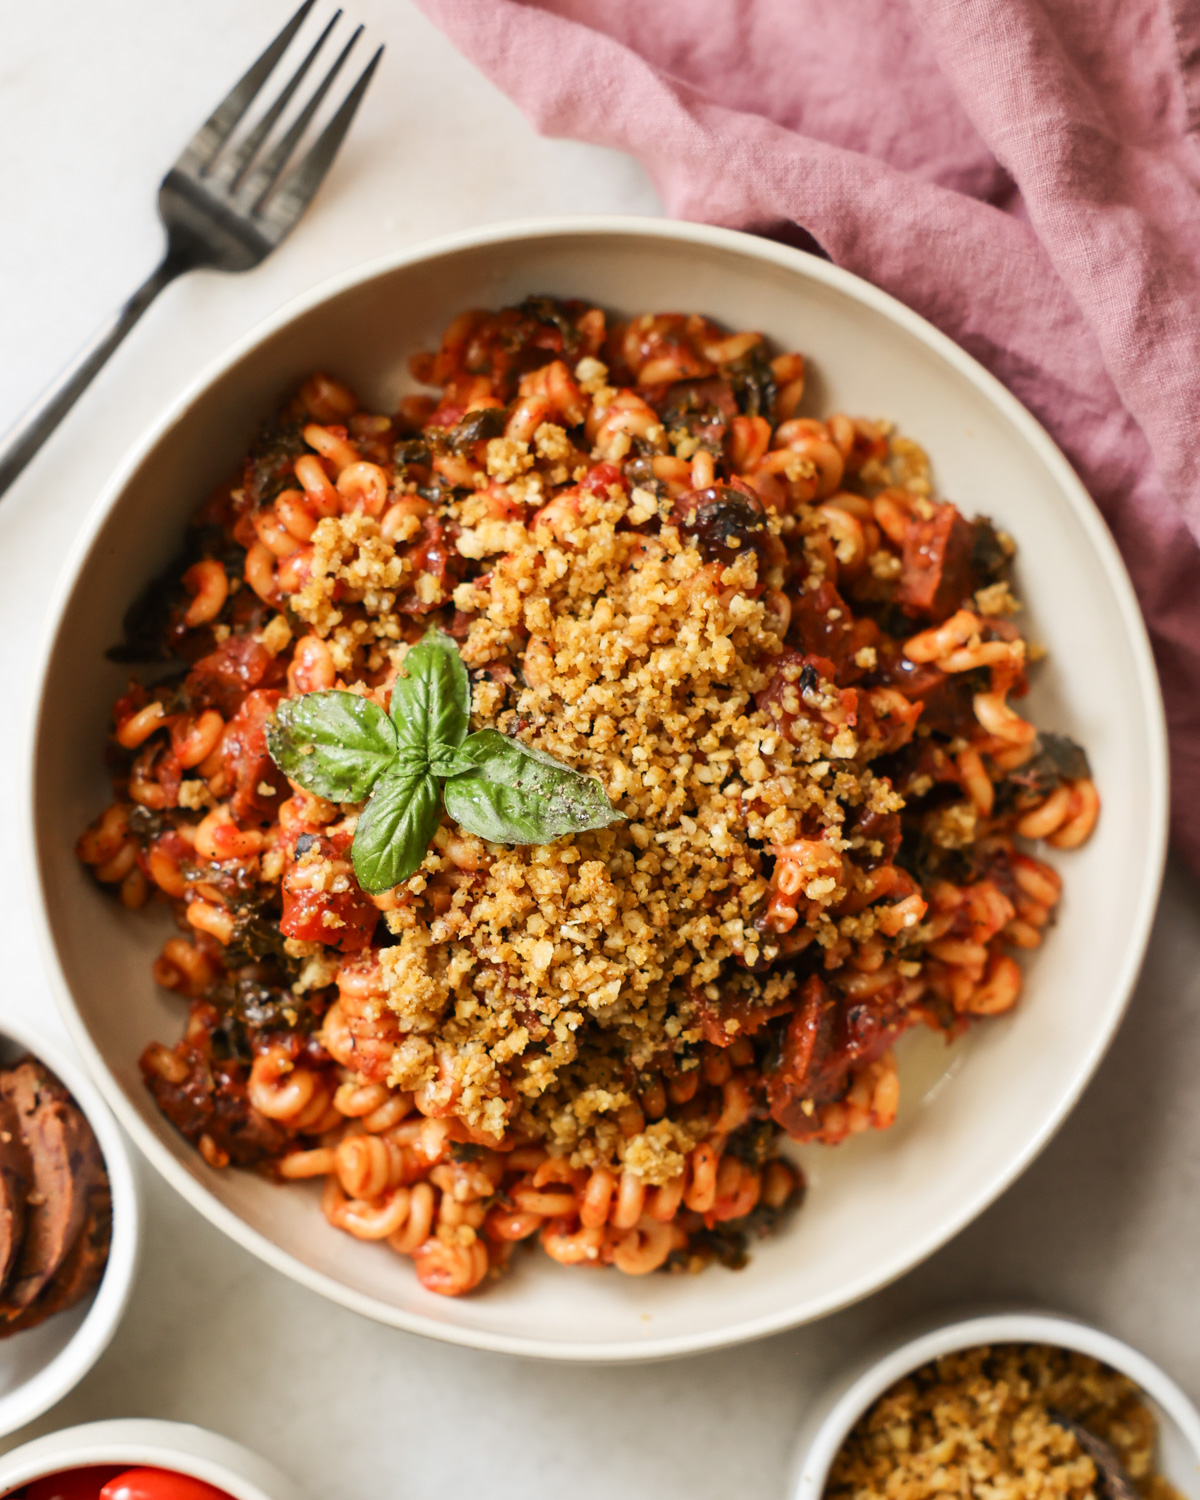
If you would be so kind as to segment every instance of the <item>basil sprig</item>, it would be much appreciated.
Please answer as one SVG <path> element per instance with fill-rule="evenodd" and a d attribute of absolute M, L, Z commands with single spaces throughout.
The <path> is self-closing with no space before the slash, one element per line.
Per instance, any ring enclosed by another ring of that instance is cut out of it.
<path fill-rule="evenodd" d="M 404 672 L 393 685 L 390 716 L 369 699 L 341 690 L 310 693 L 282 702 L 267 733 L 267 751 L 284 774 L 315 794 L 337 802 L 367 802 L 357 824 L 351 854 L 359 886 L 371 894 L 390 889 L 417 871 L 441 819 L 442 806 L 465 831 L 497 844 L 542 844 L 571 833 L 604 827 L 621 820 L 598 781 L 491 728 L 469 734 L 470 689 L 465 667 L 453 639 L 433 628 L 404 658 Z"/>

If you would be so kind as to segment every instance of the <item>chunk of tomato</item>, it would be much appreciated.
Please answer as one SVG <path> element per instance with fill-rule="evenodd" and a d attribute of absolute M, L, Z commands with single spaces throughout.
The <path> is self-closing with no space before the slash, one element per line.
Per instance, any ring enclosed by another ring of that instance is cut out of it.
<path fill-rule="evenodd" d="M 348 953 L 367 947 L 379 919 L 379 909 L 358 884 L 346 850 L 337 848 L 337 842 L 310 834 L 299 841 L 282 879 L 282 914 L 279 926 L 284 935 L 302 941 L 323 943 Z"/>
<path fill-rule="evenodd" d="M 266 744 L 266 727 L 281 697 L 277 690 L 256 689 L 250 692 L 226 726 L 222 742 L 223 769 L 232 789 L 231 806 L 234 819 L 268 822 L 276 813 L 287 793 L 287 782 L 270 757 Z"/>
<path fill-rule="evenodd" d="M 138 1468 L 124 1471 L 107 1482 L 99 1492 L 99 1500 L 230 1500 L 228 1493 L 196 1478 L 157 1468 Z"/>

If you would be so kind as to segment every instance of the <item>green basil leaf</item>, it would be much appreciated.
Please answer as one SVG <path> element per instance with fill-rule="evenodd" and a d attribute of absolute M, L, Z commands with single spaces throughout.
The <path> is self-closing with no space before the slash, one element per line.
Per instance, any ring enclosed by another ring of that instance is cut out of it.
<path fill-rule="evenodd" d="M 392 691 L 391 715 L 400 745 L 419 750 L 432 762 L 436 749 L 454 750 L 462 744 L 469 730 L 470 688 L 465 666 L 454 640 L 441 631 L 433 627 L 405 657 L 402 669 L 407 675 L 397 678 Z"/>
<path fill-rule="evenodd" d="M 475 761 L 463 757 L 462 748 L 454 749 L 443 745 L 434 748 L 427 763 L 430 771 L 441 779 L 475 769 Z"/>
<path fill-rule="evenodd" d="M 351 852 L 358 884 L 369 894 L 384 891 L 407 879 L 419 868 L 441 817 L 441 799 L 438 780 L 427 771 L 411 765 L 398 765 L 381 777 L 357 824 Z"/>
<path fill-rule="evenodd" d="M 506 844 L 541 844 L 571 833 L 608 826 L 624 817 L 612 807 L 599 781 L 582 775 L 556 759 L 488 728 L 469 736 L 454 759 L 443 789 L 447 813 L 465 830 L 491 842 Z"/>
<path fill-rule="evenodd" d="M 306 694 L 281 702 L 276 712 L 276 722 L 266 730 L 268 752 L 284 774 L 318 795 L 337 802 L 361 802 L 396 757 L 397 735 L 386 713 L 372 701 L 347 691 L 334 690 Z"/>

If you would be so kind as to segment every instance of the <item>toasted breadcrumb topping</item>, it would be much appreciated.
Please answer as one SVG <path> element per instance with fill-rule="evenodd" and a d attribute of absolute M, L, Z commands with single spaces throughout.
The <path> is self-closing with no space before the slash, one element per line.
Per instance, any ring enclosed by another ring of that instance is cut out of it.
<path fill-rule="evenodd" d="M 663 1123 L 629 1139 L 615 1118 L 635 1098 L 630 1079 L 699 1041 L 697 999 L 739 989 L 751 1004 L 778 1005 L 796 986 L 792 972 L 755 975 L 778 955 L 778 943 L 754 925 L 769 889 L 763 850 L 793 843 L 816 824 L 831 851 L 849 847 L 840 835 L 848 807 L 896 811 L 904 802 L 866 766 L 870 752 L 848 726 L 829 738 L 800 718 L 784 736 L 776 717 L 755 705 L 784 647 L 759 584 L 757 554 L 748 548 L 728 566 L 710 562 L 671 524 L 651 536 L 626 528 L 647 519 L 648 491 L 577 488 L 568 506 L 549 507 L 525 520 L 488 518 L 505 499 L 525 501 L 536 469 L 564 456 L 563 429 L 543 423 L 534 446 L 503 437 L 488 442 L 488 489 L 452 501 L 460 555 L 497 558 L 489 573 L 454 590 L 454 604 L 471 617 L 460 651 L 474 678 L 472 728 L 495 726 L 597 778 L 627 822 L 544 846 L 492 847 L 484 871 L 456 888 L 447 909 L 431 918 L 422 896 L 454 863 L 434 847 L 387 917 L 397 942 L 379 954 L 386 999 L 401 1028 L 387 1080 L 402 1091 L 441 1086 L 470 1128 L 499 1136 L 510 1123 L 581 1165 L 618 1161 L 655 1184 L 679 1172 L 682 1154 L 708 1127 Z M 329 642 L 339 670 L 365 645 L 384 647 L 398 663 L 406 650 L 393 602 L 409 565 L 369 517 L 355 513 L 318 524 L 310 580 L 292 600 L 293 610 Z M 818 943 L 870 937 L 875 915 L 817 919 Z M 834 873 L 814 868 L 804 895 L 822 911 L 848 894 Z M 785 669 L 784 709 L 799 712 L 799 665 Z M 359 607 L 348 625 L 339 606 L 350 588 Z M 836 704 L 836 687 L 820 683 L 814 702 Z M 921 470 L 912 444 L 902 458 L 910 479 Z"/>
<path fill-rule="evenodd" d="M 1059 1413 L 1107 1443 L 1147 1500 L 1181 1500 L 1176 1489 L 1155 1470 L 1156 1423 L 1140 1390 L 1131 1380 L 1086 1355 L 1045 1345 L 1005 1345 L 992 1348 L 984 1346 L 944 1357 L 915 1371 L 880 1397 L 855 1426 L 835 1460 L 825 1492 L 826 1500 L 932 1500 L 940 1496 L 985 1494 L 1009 1500 L 1088 1500 L 1101 1491 L 1096 1466 L 1072 1430 L 1054 1420 Z"/>

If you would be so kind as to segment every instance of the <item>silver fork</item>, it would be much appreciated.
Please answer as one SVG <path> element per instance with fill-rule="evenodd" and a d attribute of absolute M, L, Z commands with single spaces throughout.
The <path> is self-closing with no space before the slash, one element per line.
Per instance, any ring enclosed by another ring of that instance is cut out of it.
<path fill-rule="evenodd" d="M 288 129 L 269 151 L 264 149 L 268 136 L 299 88 L 342 13 L 339 9 L 276 98 L 234 149 L 232 137 L 316 2 L 307 0 L 190 141 L 161 184 L 157 206 L 168 238 L 161 264 L 7 436 L 0 451 L 0 496 L 31 460 L 160 291 L 179 275 L 199 267 L 241 272 L 260 264 L 284 239 L 307 209 L 331 166 L 385 48 L 379 47 L 317 139 L 297 163 L 288 168 L 299 142 L 364 29 L 359 25 Z"/>

